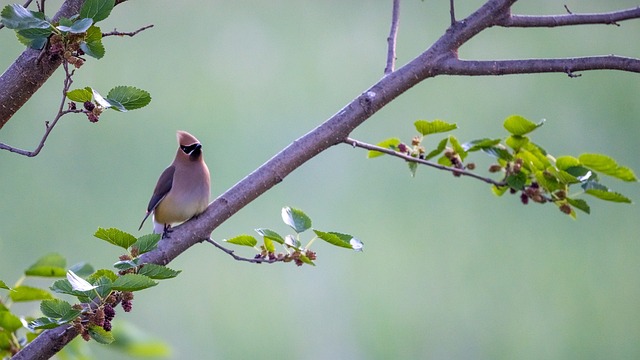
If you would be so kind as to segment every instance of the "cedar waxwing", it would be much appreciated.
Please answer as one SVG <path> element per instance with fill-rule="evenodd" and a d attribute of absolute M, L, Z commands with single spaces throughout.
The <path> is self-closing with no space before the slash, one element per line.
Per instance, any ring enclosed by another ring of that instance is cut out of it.
<path fill-rule="evenodd" d="M 207 208 L 209 202 L 210 188 L 210 174 L 207 166 L 204 161 L 200 142 L 192 135 L 184 131 L 177 131 L 177 138 L 179 146 L 174 160 L 171 165 L 164 170 L 160 176 L 148 205 L 146 215 L 140 225 L 139 231 L 148 217 L 153 211 L 154 233 L 164 234 L 172 224 L 184 222 L 201 213 Z"/>

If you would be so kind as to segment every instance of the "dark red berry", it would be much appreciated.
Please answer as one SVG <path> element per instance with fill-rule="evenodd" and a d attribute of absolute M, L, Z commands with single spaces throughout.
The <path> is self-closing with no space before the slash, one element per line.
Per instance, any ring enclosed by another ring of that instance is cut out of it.
<path fill-rule="evenodd" d="M 522 192 L 520 196 L 521 202 L 525 205 L 527 205 L 529 200 L 529 196 L 527 194 L 523 193 Z"/>
<path fill-rule="evenodd" d="M 95 108 L 95 104 L 93 102 L 89 101 L 85 101 L 84 103 L 84 107 L 87 111 L 91 111 Z"/>

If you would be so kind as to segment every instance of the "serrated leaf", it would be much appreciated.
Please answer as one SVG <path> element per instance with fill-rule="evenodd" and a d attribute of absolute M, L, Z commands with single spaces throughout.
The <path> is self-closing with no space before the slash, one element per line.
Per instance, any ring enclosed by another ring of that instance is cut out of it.
<path fill-rule="evenodd" d="M 290 247 L 292 247 L 298 249 L 301 247 L 301 242 L 292 235 L 286 235 L 285 238 L 284 244 Z"/>
<path fill-rule="evenodd" d="M 99 92 L 94 89 L 92 89 L 92 91 L 94 102 L 105 109 L 112 107 L 112 104 L 103 97 Z"/>
<path fill-rule="evenodd" d="M 96 26 L 92 26 L 87 30 L 87 34 L 85 38 L 85 41 L 81 42 L 80 47 L 86 54 L 95 58 L 99 59 L 103 57 L 105 53 L 104 47 L 102 43 L 102 33 L 100 28 Z"/>
<path fill-rule="evenodd" d="M 448 143 L 448 138 L 444 138 L 439 142 L 437 148 L 425 155 L 425 160 L 428 160 L 442 153 L 446 147 L 447 141 Z"/>
<path fill-rule="evenodd" d="M 93 285 L 86 280 L 72 272 L 73 271 L 68 271 L 66 276 L 73 290 L 83 292 L 84 292 L 90 291 L 98 287 Z"/>
<path fill-rule="evenodd" d="M 101 298 L 106 298 L 110 294 L 112 290 L 112 286 L 113 282 L 110 277 L 106 276 L 101 276 L 96 280 L 92 282 L 92 285 L 97 287 L 91 292 L 85 292 L 86 296 L 96 297 L 94 296 L 97 295 Z"/>
<path fill-rule="evenodd" d="M 379 147 L 391 149 L 397 151 L 397 147 L 401 142 L 401 140 L 397 138 L 388 138 L 376 144 Z M 367 153 L 367 158 L 373 158 L 381 156 L 386 154 L 381 152 L 373 150 L 369 150 Z"/>
<path fill-rule="evenodd" d="M 526 184 L 527 180 L 527 176 L 522 172 L 517 173 L 509 175 L 505 180 L 508 185 L 512 188 L 518 190 L 522 190 Z"/>
<path fill-rule="evenodd" d="M 112 228 L 106 229 L 102 228 L 98 228 L 94 236 L 98 238 L 106 241 L 114 245 L 127 249 L 133 244 L 138 240 L 132 235 L 116 228 Z"/>
<path fill-rule="evenodd" d="M 225 242 L 237 245 L 253 247 L 257 244 L 257 240 L 253 236 L 245 234 L 244 234 L 236 236 L 230 239 L 224 239 Z"/>
<path fill-rule="evenodd" d="M 20 302 L 50 299 L 54 297 L 50 293 L 43 289 L 26 286 L 19 286 L 15 288 L 9 294 L 10 298 L 15 302 Z"/>
<path fill-rule="evenodd" d="M 517 115 L 511 115 L 505 119 L 503 126 L 509 132 L 513 135 L 520 136 L 526 135 L 544 124 L 545 120 L 542 120 L 540 123 L 536 124 L 528 120 L 521 116 Z"/>
<path fill-rule="evenodd" d="M 107 18 L 110 14 L 115 5 L 115 0 L 86 0 L 80 10 L 80 17 L 88 18 L 92 18 L 94 22 L 98 22 Z"/>
<path fill-rule="evenodd" d="M 431 121 L 421 120 L 417 120 L 414 124 L 417 131 L 424 136 L 431 134 L 438 133 L 447 132 L 452 130 L 457 129 L 457 125 L 440 120 L 439 119 Z"/>
<path fill-rule="evenodd" d="M 637 181 L 637 179 L 633 171 L 629 168 L 621 166 L 612 158 L 608 156 L 600 154 L 583 154 L 579 156 L 580 163 L 585 166 L 599 172 L 628 182 Z"/>
<path fill-rule="evenodd" d="M 498 146 L 488 147 L 482 149 L 483 152 L 497 159 L 507 161 L 512 161 L 513 157 L 510 152 L 501 145 Z"/>
<path fill-rule="evenodd" d="M 350 242 L 353 238 L 351 235 L 334 232 L 324 232 L 314 229 L 314 233 L 321 239 L 333 245 L 337 246 L 351 249 L 353 248 Z"/>
<path fill-rule="evenodd" d="M 294 208 L 288 207 L 283 207 L 281 212 L 281 216 L 284 223 L 288 225 L 298 233 L 301 233 L 311 228 L 312 224 L 311 220 L 302 210 Z"/>
<path fill-rule="evenodd" d="M 72 101 L 78 102 L 82 102 L 83 103 L 87 101 L 92 101 L 93 97 L 93 93 L 91 87 L 87 87 L 83 89 L 75 89 L 71 91 L 67 92 L 67 98 Z"/>
<path fill-rule="evenodd" d="M 567 202 L 575 208 L 576 208 L 588 214 L 590 214 L 590 208 L 586 201 L 581 199 L 566 198 Z"/>
<path fill-rule="evenodd" d="M 499 187 L 493 184 L 491 188 L 494 195 L 498 196 L 502 196 L 509 188 L 508 186 L 503 186 Z"/>
<path fill-rule="evenodd" d="M 50 288 L 53 292 L 61 294 L 65 294 L 75 296 L 83 303 L 87 303 L 91 300 L 89 296 L 84 292 L 73 290 L 73 289 L 70 283 L 67 279 L 62 279 L 54 282 Z M 96 292 L 92 292 L 94 297 Z"/>
<path fill-rule="evenodd" d="M 174 270 L 167 267 L 150 263 L 145 264 L 139 269 L 138 274 L 147 276 L 152 279 L 167 279 L 176 277 L 181 271 L 179 270 Z"/>
<path fill-rule="evenodd" d="M 263 238 L 264 249 L 269 253 L 275 253 L 275 247 L 274 243 L 271 239 L 264 237 Z"/>
<path fill-rule="evenodd" d="M 125 274 L 112 283 L 112 290 L 126 291 L 130 291 L 130 292 L 142 290 L 147 288 L 152 287 L 158 284 L 157 282 L 152 280 L 150 277 L 138 274 Z"/>
<path fill-rule="evenodd" d="M 40 305 L 40 309 L 44 316 L 58 319 L 64 316 L 72 310 L 71 304 L 63 300 L 59 299 L 50 299 L 48 300 L 43 300 Z M 78 310 L 78 315 L 80 312 Z"/>
<path fill-rule="evenodd" d="M 114 101 L 121 105 L 126 111 L 142 108 L 150 103 L 151 97 L 147 91 L 130 86 L 118 86 L 112 89 L 111 89 L 107 96 L 107 101 Z M 120 111 L 124 110 L 118 109 Z"/>
<path fill-rule="evenodd" d="M 12 4 L 4 7 L 0 14 L 1 21 L 7 28 L 15 30 L 34 29 L 47 29 L 51 28 L 51 24 L 44 19 L 44 14 L 28 10 L 24 6 L 17 4 Z"/>
<path fill-rule="evenodd" d="M 157 245 L 161 238 L 161 234 L 147 234 L 137 239 L 137 240 L 132 246 L 137 248 L 140 255 L 153 250 L 157 248 Z"/>
<path fill-rule="evenodd" d="M 90 28 L 94 21 L 90 18 L 83 18 L 73 23 L 69 26 L 60 24 L 62 25 L 57 26 L 57 29 L 63 32 L 78 34 L 84 33 Z"/>
<path fill-rule="evenodd" d="M 43 48 L 47 42 L 48 36 L 52 34 L 50 29 L 24 29 L 16 31 L 16 35 L 19 41 L 26 46 L 33 49 L 39 50 Z"/>
<path fill-rule="evenodd" d="M 592 188 L 585 190 L 585 193 L 603 200 L 608 201 L 622 203 L 633 203 L 630 199 L 623 195 L 619 193 L 608 190 L 604 190 Z"/>
<path fill-rule="evenodd" d="M 106 331 L 103 327 L 95 325 L 91 325 L 88 329 L 88 332 L 91 338 L 95 340 L 97 342 L 103 344 L 111 344 L 114 340 L 114 338 L 111 332 Z"/>
<path fill-rule="evenodd" d="M 0 329 L 3 329 L 9 332 L 14 332 L 23 327 L 19 317 L 18 317 L 9 311 L 5 310 L 0 310 Z"/>
<path fill-rule="evenodd" d="M 529 138 L 525 136 L 511 135 L 505 139 L 505 144 L 516 151 L 518 151 L 529 143 Z"/>
<path fill-rule="evenodd" d="M 257 233 L 265 238 L 269 238 L 268 239 L 279 243 L 280 244 L 284 244 L 284 240 L 281 235 L 274 231 L 270 229 L 264 228 L 259 228 L 254 230 L 257 232 Z"/>
<path fill-rule="evenodd" d="M 64 277 L 66 274 L 66 259 L 59 254 L 52 253 L 44 256 L 39 259 L 27 269 L 25 271 L 25 275 L 30 276 L 53 277 Z"/>

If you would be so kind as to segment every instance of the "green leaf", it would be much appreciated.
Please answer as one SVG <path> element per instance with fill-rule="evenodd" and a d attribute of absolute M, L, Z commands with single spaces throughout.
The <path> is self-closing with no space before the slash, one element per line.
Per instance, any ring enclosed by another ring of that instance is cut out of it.
<path fill-rule="evenodd" d="M 14 332 L 22 327 L 22 322 L 19 320 L 21 319 L 10 312 L 11 311 L 0 310 L 0 329 L 6 330 L 10 332 Z"/>
<path fill-rule="evenodd" d="M 18 41 L 32 49 L 40 50 L 46 45 L 49 35 L 51 35 L 51 29 L 24 29 L 16 31 L 16 35 L 18 39 Z"/>
<path fill-rule="evenodd" d="M 522 190 L 526 184 L 527 180 L 527 176 L 523 172 L 519 172 L 519 173 L 509 175 L 505 180 L 508 185 L 512 188 L 518 190 Z"/>
<path fill-rule="evenodd" d="M 40 309 L 43 314 L 47 317 L 54 318 L 60 318 L 62 317 L 71 310 L 71 304 L 67 302 L 60 299 L 50 299 L 48 300 L 43 300 L 40 305 Z"/>
<path fill-rule="evenodd" d="M 118 86 L 112 89 L 111 89 L 107 96 L 106 100 L 110 102 L 114 101 L 116 104 L 112 103 L 113 106 L 117 108 L 118 111 L 127 111 L 141 108 L 149 104 L 151 100 L 150 94 L 146 91 L 130 86 Z M 118 107 L 117 104 L 121 105 L 122 109 Z"/>
<path fill-rule="evenodd" d="M 139 258 L 134 258 L 136 259 L 126 260 L 121 260 L 115 263 L 114 266 L 117 269 L 122 271 L 134 268 L 136 268 L 140 265 L 139 262 Z"/>
<path fill-rule="evenodd" d="M 0 281 L 0 289 L 2 289 L 13 290 L 8 286 L 7 286 L 5 282 L 1 280 Z"/>
<path fill-rule="evenodd" d="M 78 102 L 82 102 L 83 103 L 88 101 L 92 101 L 93 97 L 93 93 L 91 87 L 87 87 L 83 89 L 75 89 L 71 91 L 67 92 L 67 98 L 72 101 Z"/>
<path fill-rule="evenodd" d="M 302 262 L 310 265 L 315 266 L 315 262 L 314 264 L 312 260 L 311 260 L 305 255 L 300 253 L 299 258 Z"/>
<path fill-rule="evenodd" d="M 237 245 L 253 247 L 257 244 L 257 240 L 253 236 L 245 234 L 244 234 L 236 236 L 230 239 L 224 239 L 223 241 L 233 244 Z"/>
<path fill-rule="evenodd" d="M 264 247 L 265 250 L 270 253 L 275 253 L 275 246 L 273 241 L 268 238 L 264 237 L 263 239 Z"/>
<path fill-rule="evenodd" d="M 110 14 L 115 5 L 115 0 L 86 0 L 80 10 L 80 17 L 87 18 L 91 18 L 96 23 L 107 18 Z"/>
<path fill-rule="evenodd" d="M 445 138 L 441 140 L 436 148 L 430 152 L 425 156 L 425 160 L 428 160 L 440 154 L 446 147 L 447 141 L 448 143 L 448 138 Z"/>
<path fill-rule="evenodd" d="M 26 286 L 19 286 L 15 288 L 9 294 L 10 298 L 15 302 L 22 302 L 48 299 L 52 299 L 53 297 L 50 293 L 43 289 Z"/>
<path fill-rule="evenodd" d="M 111 344 L 114 340 L 114 338 L 111 332 L 107 332 L 103 327 L 95 325 L 91 325 L 88 329 L 88 332 L 91 338 L 95 340 L 97 342 L 103 344 Z"/>
<path fill-rule="evenodd" d="M 407 162 L 412 178 L 413 176 L 414 178 L 418 167 L 418 165 L 416 162 L 411 161 Z"/>
<path fill-rule="evenodd" d="M 90 18 L 84 18 L 74 22 L 71 26 L 61 25 L 57 26 L 57 29 L 63 32 L 78 34 L 85 33 L 92 25 L 94 21 Z"/>
<path fill-rule="evenodd" d="M 520 136 L 526 135 L 544 124 L 544 120 L 537 124 L 530 121 L 521 116 L 517 115 L 511 115 L 505 119 L 503 126 L 509 132 L 513 135 Z"/>
<path fill-rule="evenodd" d="M 94 271 L 93 267 L 89 264 L 85 262 L 81 262 L 70 267 L 69 269 L 77 275 L 84 278 L 92 274 Z"/>
<path fill-rule="evenodd" d="M 97 286 L 94 290 L 85 292 L 86 296 L 95 297 L 96 293 L 100 298 L 106 298 L 111 292 L 113 290 L 112 285 L 115 281 L 112 281 L 110 277 L 106 276 L 101 276 L 95 281 L 91 284 Z"/>
<path fill-rule="evenodd" d="M 152 279 L 167 279 L 176 277 L 181 271 L 177 270 L 174 270 L 164 266 L 150 263 L 147 263 L 142 266 L 138 272 L 138 274 L 147 276 Z"/>
<path fill-rule="evenodd" d="M 88 277 L 87 281 L 94 285 L 95 285 L 96 281 L 102 277 L 105 277 L 109 279 L 113 282 L 114 281 L 118 278 L 118 275 L 112 271 L 108 269 L 100 269 L 95 272 Z"/>
<path fill-rule="evenodd" d="M 383 148 L 388 148 L 397 151 L 397 147 L 401 142 L 401 140 L 397 138 L 389 138 L 382 141 L 377 144 L 376 145 Z M 369 150 L 367 153 L 367 158 L 373 158 L 381 156 L 386 154 L 381 152 L 373 150 Z"/>
<path fill-rule="evenodd" d="M 525 136 L 511 135 L 505 139 L 505 144 L 516 151 L 518 151 L 529 143 L 529 138 Z"/>
<path fill-rule="evenodd" d="M 94 236 L 98 238 L 106 241 L 114 245 L 127 249 L 138 240 L 132 235 L 116 228 L 103 229 L 99 227 Z"/>
<path fill-rule="evenodd" d="M 153 250 L 157 248 L 157 245 L 161 238 L 161 234 L 147 234 L 137 239 L 137 240 L 132 246 L 137 248 L 140 255 L 148 252 Z"/>
<path fill-rule="evenodd" d="M 311 219 L 301 210 L 295 208 L 287 207 L 283 207 L 281 213 L 282 218 L 283 222 L 293 228 L 297 233 L 301 233 L 311 228 L 312 224 Z"/>
<path fill-rule="evenodd" d="M 27 269 L 25 271 L 25 275 L 30 276 L 53 277 L 64 277 L 66 274 L 66 259 L 60 255 L 55 253 L 51 253 L 44 256 L 39 259 Z"/>
<path fill-rule="evenodd" d="M 508 186 L 504 186 L 498 187 L 496 185 L 492 185 L 491 189 L 495 196 L 502 196 L 509 188 Z"/>
<path fill-rule="evenodd" d="M 505 149 L 503 145 L 497 145 L 499 146 L 487 147 L 482 149 L 483 152 L 497 159 L 503 160 L 506 161 L 512 161 L 513 157 L 510 152 L 506 149 Z"/>
<path fill-rule="evenodd" d="M 467 152 L 471 152 L 485 149 L 494 147 L 500 143 L 501 139 L 494 139 L 484 138 L 475 140 L 462 144 L 462 146 Z"/>
<path fill-rule="evenodd" d="M 28 328 L 33 331 L 40 329 L 50 329 L 58 327 L 61 324 L 58 324 L 58 320 L 46 317 L 42 317 L 32 321 L 28 324 Z"/>
<path fill-rule="evenodd" d="M 452 135 L 450 135 L 449 138 L 449 142 L 451 145 L 453 149 L 460 158 L 462 160 L 464 160 L 468 154 L 456 138 Z"/>
<path fill-rule="evenodd" d="M 336 232 L 324 232 L 313 229 L 314 233 L 321 239 L 333 245 L 337 246 L 351 249 L 353 248 L 350 242 L 353 238 L 353 236 Z"/>
<path fill-rule="evenodd" d="M 610 157 L 600 154 L 583 154 L 579 156 L 579 161 L 585 166 L 599 172 L 628 182 L 637 181 L 637 179 L 633 171 L 629 168 L 618 165 L 616 161 Z"/>
<path fill-rule="evenodd" d="M 590 214 L 590 208 L 586 201 L 581 199 L 577 199 L 567 198 L 567 202 L 575 208 L 580 210 L 588 214 Z"/>
<path fill-rule="evenodd" d="M 633 203 L 630 199 L 623 195 L 619 193 L 608 190 L 605 190 L 592 188 L 585 190 L 585 193 L 591 195 L 600 199 L 613 202 L 624 203 Z"/>
<path fill-rule="evenodd" d="M 257 232 L 257 233 L 265 238 L 269 238 L 268 239 L 279 243 L 280 244 L 284 244 L 284 238 L 276 232 L 270 229 L 264 228 L 259 228 L 254 230 Z"/>
<path fill-rule="evenodd" d="M 112 289 L 122 291 L 136 291 L 152 287 L 158 284 L 157 282 L 152 280 L 150 277 L 138 274 L 125 274 L 113 282 Z"/>
<path fill-rule="evenodd" d="M 417 120 L 414 124 L 417 131 L 424 136 L 431 134 L 438 133 L 447 132 L 452 130 L 457 129 L 457 125 L 445 122 L 441 120 L 428 121 L 424 120 Z"/>
<path fill-rule="evenodd" d="M 4 7 L 0 14 L 1 21 L 7 28 L 15 30 L 34 29 L 50 29 L 52 25 L 44 19 L 44 14 L 39 12 L 30 11 L 21 5 L 17 4 L 12 4 Z"/>
<path fill-rule="evenodd" d="M 580 165 L 580 161 L 576 158 L 571 156 L 561 156 L 556 159 L 556 167 L 561 170 L 565 170 L 565 171 L 570 168 L 575 167 Z"/>
<path fill-rule="evenodd" d="M 92 26 L 87 30 L 87 34 L 84 41 L 80 43 L 80 47 L 86 54 L 95 58 L 99 59 L 103 57 L 105 53 L 104 47 L 102 43 L 102 33 L 100 28 L 96 26 Z"/>

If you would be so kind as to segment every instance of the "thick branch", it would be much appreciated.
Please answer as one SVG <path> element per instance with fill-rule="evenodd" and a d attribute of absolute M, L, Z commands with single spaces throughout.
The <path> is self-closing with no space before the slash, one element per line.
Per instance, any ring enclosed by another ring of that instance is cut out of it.
<path fill-rule="evenodd" d="M 55 57 L 49 59 L 45 56 L 40 58 L 40 50 L 26 49 L 16 60 L 0 77 L 0 115 L 0 130 L 9 120 L 31 97 L 47 80 L 61 64 L 61 57 Z M 83 0 L 66 0 L 54 17 L 52 21 L 56 21 L 61 17 L 70 17 L 75 14 L 79 13 Z"/>
<path fill-rule="evenodd" d="M 583 14 L 572 13 L 559 15 L 545 15 L 541 16 L 521 15 L 513 15 L 504 18 L 495 25 L 506 27 L 552 27 L 578 25 L 593 24 L 616 24 L 620 21 L 640 18 L 640 6 L 635 8 L 605 13 Z"/>
<path fill-rule="evenodd" d="M 452 57 L 443 62 L 438 72 L 441 74 L 452 75 L 478 76 L 518 74 L 545 73 L 550 73 L 554 72 L 565 73 L 573 77 L 575 72 L 589 70 L 616 70 L 640 73 L 640 59 L 624 57 L 612 55 L 602 56 L 550 59 L 501 60 L 474 61 L 457 59 Z"/>
<path fill-rule="evenodd" d="M 465 19 L 457 22 L 437 41 L 426 51 L 404 66 L 386 76 L 354 99 L 329 119 L 292 143 L 213 201 L 204 213 L 197 218 L 175 228 L 170 239 L 165 239 L 160 242 L 157 249 L 142 256 L 142 261 L 159 264 L 167 264 L 193 245 L 207 240 L 212 232 L 221 224 L 246 205 L 280 182 L 294 170 L 320 153 L 334 145 L 345 141 L 350 133 L 379 110 L 400 95 L 421 81 L 440 74 L 451 74 L 462 75 L 464 70 L 459 67 L 465 63 L 476 70 L 467 72 L 471 75 L 487 75 L 486 67 L 488 62 L 464 62 L 455 58 L 456 51 L 461 45 L 486 28 L 498 24 L 503 18 L 508 17 L 510 7 L 516 0 L 489 0 L 482 7 Z M 53 355 L 76 335 L 60 336 L 64 330 L 55 329 L 45 331 L 13 358 L 16 359 L 44 359 Z M 533 60 L 533 72 L 543 72 L 537 68 L 546 65 L 547 71 L 552 71 L 559 66 L 566 72 L 572 71 L 607 68 L 620 69 L 620 65 L 608 67 L 604 66 L 580 67 L 575 63 L 566 70 L 567 62 L 560 66 L 566 60 Z M 505 73 L 525 73 L 524 71 L 516 72 L 511 66 L 505 66 Z M 509 64 L 509 61 L 494 62 L 498 67 Z M 631 58 L 630 64 L 635 70 L 637 60 Z"/>

